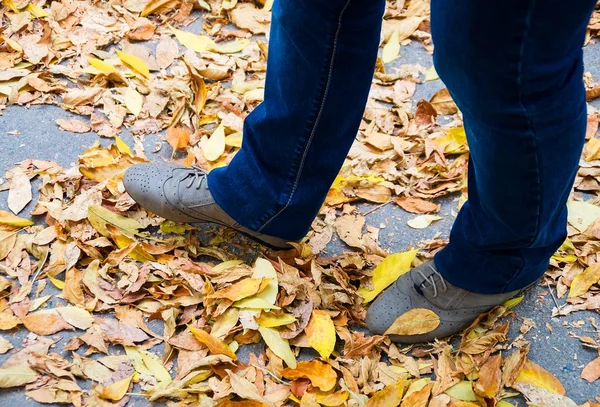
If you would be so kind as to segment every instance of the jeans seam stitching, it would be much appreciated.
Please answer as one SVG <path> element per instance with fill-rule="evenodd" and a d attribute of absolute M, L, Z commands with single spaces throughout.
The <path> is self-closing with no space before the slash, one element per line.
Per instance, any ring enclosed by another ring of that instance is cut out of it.
<path fill-rule="evenodd" d="M 347 0 L 339 15 L 337 28 L 335 33 L 331 61 L 329 66 L 328 75 L 323 98 L 309 137 L 305 146 L 295 178 L 290 195 L 287 201 L 278 212 L 265 221 L 261 227 L 256 231 L 261 232 L 266 227 L 286 209 L 288 208 L 297 190 L 307 155 L 322 115 L 330 88 L 337 48 L 338 40 L 342 24 L 342 18 L 347 8 L 352 0 Z"/>
<path fill-rule="evenodd" d="M 537 179 L 538 199 L 536 206 L 536 219 L 535 232 L 531 238 L 527 247 L 531 246 L 534 242 L 536 237 L 539 232 L 540 222 L 540 209 L 541 201 L 539 197 L 541 196 L 541 186 L 539 168 L 539 153 L 536 148 L 537 144 L 536 136 L 531 116 L 523 101 L 522 86 L 523 62 L 527 40 L 527 36 L 531 30 L 533 14 L 536 6 L 536 0 L 532 0 L 530 8 L 526 17 L 526 27 L 519 53 L 519 58 L 517 78 L 519 87 L 518 100 L 525 114 L 532 136 L 532 140 L 534 148 L 534 154 L 533 154 L 535 162 Z M 516 271 L 512 278 L 505 284 L 503 292 L 521 275 L 525 265 L 523 251 L 520 249 L 521 265 L 520 269 Z"/>

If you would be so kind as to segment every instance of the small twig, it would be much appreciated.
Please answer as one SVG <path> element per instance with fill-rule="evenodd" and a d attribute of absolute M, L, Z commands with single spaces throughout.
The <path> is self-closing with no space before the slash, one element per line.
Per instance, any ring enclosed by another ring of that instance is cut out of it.
<path fill-rule="evenodd" d="M 366 216 L 378 210 L 392 202 L 392 200 L 390 200 L 386 202 L 377 206 L 366 212 L 362 215 Z"/>
<path fill-rule="evenodd" d="M 546 281 L 547 285 L 548 288 L 554 302 L 558 310 L 562 309 L 561 308 L 561 306 L 559 305 L 557 300 L 555 296 L 551 287 L 550 286 L 548 281 Z"/>
<path fill-rule="evenodd" d="M 285 385 L 289 384 L 289 383 L 279 378 L 272 373 L 272 372 L 265 368 L 257 365 L 255 364 L 249 364 L 253 367 L 262 371 L 262 372 L 267 374 L 273 378 L 278 382 L 281 384 L 285 384 Z"/>
<path fill-rule="evenodd" d="M 36 272 L 34 276 L 33 275 L 32 283 L 36 281 L 36 280 L 43 268 L 49 256 L 49 251 L 51 250 L 47 249 L 43 259 L 39 264 Z"/>

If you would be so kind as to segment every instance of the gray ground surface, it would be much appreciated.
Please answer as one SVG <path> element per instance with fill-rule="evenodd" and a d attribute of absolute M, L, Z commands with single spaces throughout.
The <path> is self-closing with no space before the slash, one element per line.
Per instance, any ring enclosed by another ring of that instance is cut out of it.
<path fill-rule="evenodd" d="M 567 395 L 579 404 L 600 395 L 600 388 L 597 384 L 589 384 L 579 377 L 582 367 L 597 356 L 597 352 L 583 348 L 577 339 L 568 337 L 571 331 L 584 336 L 584 331 L 593 329 L 587 320 L 581 329 L 572 329 L 571 324 L 597 314 L 591 313 L 578 313 L 559 319 L 550 317 L 554 303 L 547 287 L 537 286 L 516 309 L 517 319 L 512 321 L 511 338 L 517 337 L 522 318 L 532 318 L 537 326 L 524 337 L 531 342 L 530 358 L 556 375 L 567 389 Z M 93 134 L 74 134 L 60 131 L 54 120 L 58 118 L 75 118 L 72 114 L 54 106 L 36 106 L 29 108 L 14 106 L 4 111 L 0 117 L 0 179 L 6 170 L 21 160 L 32 158 L 57 161 L 64 166 L 69 166 L 76 161 L 79 154 L 99 139 Z M 368 216 L 368 224 L 379 227 L 383 223 L 386 227 L 380 231 L 381 246 L 392 251 L 400 251 L 424 239 L 430 238 L 440 231 L 446 237 L 450 229 L 457 202 L 453 197 L 441 201 L 444 219 L 423 230 L 415 230 L 406 226 L 406 221 L 413 216 L 392 205 L 387 205 Z M 418 43 L 402 48 L 402 56 L 397 63 L 419 63 L 428 68 L 432 65 L 431 58 Z M 585 48 L 586 69 L 596 78 L 600 78 L 600 45 L 592 44 Z M 21 391 L 5 391 L 0 391 L 0 406 L 30 406 L 39 404 L 26 399 Z M 439 80 L 418 86 L 414 100 L 429 98 L 441 85 Z M 20 330 L 1 334 L 18 349 L 27 332 Z M 335 237 L 327 248 L 327 255 L 333 255 L 348 249 Z M 160 140 L 160 136 L 146 136 L 146 152 L 152 151 L 155 143 Z M 150 405 L 145 399 L 133 397 L 130 405 L 141 406 Z M 6 210 L 7 192 L 0 192 L 0 209 Z M 65 342 L 74 334 L 62 333 L 52 336 Z M 33 207 L 32 202 L 20 216 L 26 216 Z M 244 360 L 249 350 L 242 348 L 240 357 Z M 130 136 L 125 132 L 123 139 L 132 145 Z M 169 148 L 165 142 L 162 154 L 169 154 Z M 0 355 L 1 364 L 14 350 L 5 355 Z M 364 212 L 372 208 L 366 206 L 360 209 Z M 18 130 L 17 135 L 7 133 Z M 548 330 L 547 323 L 552 327 L 552 332 Z M 519 406 L 526 405 L 521 399 Z M 46 290 L 52 290 L 49 284 Z M 38 184 L 34 183 L 34 191 Z"/>

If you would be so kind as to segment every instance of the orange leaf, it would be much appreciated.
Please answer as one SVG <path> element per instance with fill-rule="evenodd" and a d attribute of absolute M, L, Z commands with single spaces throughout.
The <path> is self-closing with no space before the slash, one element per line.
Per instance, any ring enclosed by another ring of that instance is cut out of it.
<path fill-rule="evenodd" d="M 166 138 L 169 144 L 174 151 L 178 149 L 182 149 L 188 146 L 190 139 L 190 131 L 187 127 L 181 126 L 176 127 L 171 127 L 167 129 L 166 134 Z"/>
<path fill-rule="evenodd" d="M 439 326 L 440 322 L 439 316 L 429 309 L 419 308 L 414 308 L 398 317 L 385 333 L 385 335 L 415 335 L 427 333 L 433 331 Z"/>
<path fill-rule="evenodd" d="M 402 402 L 401 407 L 427 407 L 429 399 L 431 392 L 431 385 L 427 383 L 423 388 L 408 395 Z"/>
<path fill-rule="evenodd" d="M 246 278 L 232 285 L 218 291 L 206 297 L 209 299 L 227 299 L 231 301 L 236 301 L 251 296 L 264 290 L 272 279 L 262 279 Z"/>
<path fill-rule="evenodd" d="M 233 351 L 225 342 L 201 329 L 198 329 L 188 325 L 188 327 L 196 339 L 202 343 L 208 348 L 211 353 L 216 354 L 222 354 L 227 356 L 233 359 L 233 360 L 237 360 L 237 357 Z"/>
<path fill-rule="evenodd" d="M 381 390 L 377 392 L 369 399 L 365 405 L 365 407 L 398 407 L 408 386 L 409 382 L 402 380 L 392 385 L 388 386 Z"/>
<path fill-rule="evenodd" d="M 488 361 L 480 370 L 479 374 L 479 378 L 474 388 L 475 391 L 479 396 L 487 398 L 493 398 L 499 391 L 501 387 L 502 372 L 501 371 L 502 358 L 500 355 L 496 355 L 491 358 Z"/>
<path fill-rule="evenodd" d="M 49 310 L 43 310 L 35 313 L 29 314 L 22 318 L 22 321 L 26 329 L 39 335 L 50 335 L 66 329 L 71 330 L 75 329 L 65 321 L 55 309 L 51 309 Z"/>
<path fill-rule="evenodd" d="M 329 315 L 324 310 L 313 310 L 309 324 L 306 326 L 305 331 L 308 338 L 309 344 L 313 349 L 317 350 L 322 358 L 326 359 L 330 356 L 334 349 L 336 341 L 336 333 L 334 324 Z"/>
<path fill-rule="evenodd" d="M 295 368 L 286 368 L 281 372 L 282 376 L 288 379 L 293 380 L 301 378 L 307 378 L 311 381 L 312 385 L 317 387 L 324 391 L 329 391 L 333 389 L 337 380 L 337 375 L 333 368 L 328 364 L 315 360 L 309 361 L 299 362 Z"/>

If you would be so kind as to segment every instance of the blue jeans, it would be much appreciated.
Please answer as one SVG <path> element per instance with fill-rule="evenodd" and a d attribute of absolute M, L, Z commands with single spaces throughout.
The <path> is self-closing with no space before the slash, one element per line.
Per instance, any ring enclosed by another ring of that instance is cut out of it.
<path fill-rule="evenodd" d="M 580 0 L 566 4 L 561 0 L 432 0 L 431 27 L 435 47 L 434 62 L 438 72 L 463 114 L 470 150 L 468 202 L 462 207 L 451 232 L 449 245 L 435 256 L 436 267 L 450 283 L 477 293 L 498 293 L 517 290 L 537 280 L 547 270 L 549 259 L 566 237 L 566 202 L 572 187 L 584 141 L 586 118 L 582 55 L 586 26 L 596 0 Z M 273 9 L 265 99 L 245 120 L 243 146 L 228 167 L 211 171 L 208 184 L 218 204 L 239 223 L 254 230 L 292 240 L 302 238 L 310 227 L 356 135 L 366 102 L 377 53 L 385 0 L 276 0 Z"/>

